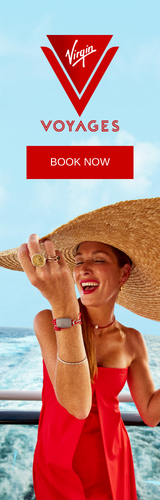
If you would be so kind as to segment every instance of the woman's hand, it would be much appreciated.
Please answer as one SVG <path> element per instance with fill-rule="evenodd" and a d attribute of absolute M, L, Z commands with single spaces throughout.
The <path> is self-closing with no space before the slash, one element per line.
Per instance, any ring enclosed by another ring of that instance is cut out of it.
<path fill-rule="evenodd" d="M 44 241 L 43 243 L 46 256 L 52 257 L 56 255 L 61 258 L 57 261 L 47 261 L 43 267 L 34 267 L 31 261 L 32 256 L 36 253 L 42 254 L 42 250 L 40 245 L 38 236 L 36 234 L 32 234 L 29 238 L 28 244 L 22 244 L 19 249 L 18 256 L 20 262 L 32 285 L 39 289 L 42 295 L 50 302 L 54 317 L 69 317 L 73 319 L 77 317 L 79 312 L 78 302 L 76 296 L 73 278 L 69 269 L 63 256 L 59 251 L 55 250 L 55 244 L 49 240 Z"/>

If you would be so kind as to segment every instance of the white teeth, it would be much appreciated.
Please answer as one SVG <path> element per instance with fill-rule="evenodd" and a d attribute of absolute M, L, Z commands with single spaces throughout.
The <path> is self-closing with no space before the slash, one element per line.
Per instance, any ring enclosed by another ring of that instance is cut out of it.
<path fill-rule="evenodd" d="M 82 287 L 91 286 L 93 286 L 97 287 L 98 285 L 98 283 L 92 282 L 84 282 L 83 284 L 82 282 Z"/>

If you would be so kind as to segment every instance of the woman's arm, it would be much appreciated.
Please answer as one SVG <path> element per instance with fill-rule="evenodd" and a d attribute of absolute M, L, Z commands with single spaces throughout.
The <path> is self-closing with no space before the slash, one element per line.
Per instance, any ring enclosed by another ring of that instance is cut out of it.
<path fill-rule="evenodd" d="M 60 358 L 69 362 L 74 362 L 82 360 L 86 356 L 81 330 L 81 326 L 77 325 L 70 328 L 55 333 L 52 323 L 53 316 L 51 311 L 47 310 L 43 310 L 34 318 L 34 327 L 35 331 L 47 369 L 50 379 L 54 388 L 57 399 L 59 403 L 78 419 L 83 419 L 88 416 L 91 406 L 91 388 L 89 368 L 87 359 L 81 365 L 67 365 L 57 360 L 57 351 Z"/>
<path fill-rule="evenodd" d="M 63 360 L 69 362 L 78 362 L 84 359 L 86 355 L 83 339 L 81 326 L 78 324 L 69 328 L 60 330 L 55 333 L 52 321 L 53 317 L 58 318 L 67 317 L 73 319 L 78 319 L 79 308 L 72 276 L 63 256 L 59 252 L 55 252 L 54 244 L 48 240 L 44 243 L 45 250 L 47 255 L 52 256 L 56 254 L 60 256 L 59 262 L 49 261 L 41 268 L 35 268 L 31 262 L 31 256 L 35 253 L 41 253 L 38 236 L 32 235 L 29 240 L 28 246 L 25 244 L 20 247 L 18 256 L 22 266 L 32 284 L 37 287 L 49 302 L 53 311 L 43 311 L 37 315 L 34 321 L 34 326 L 36 335 L 39 342 L 44 360 L 59 403 L 67 409 L 69 413 L 80 419 L 84 419 L 88 416 L 91 406 L 92 396 L 90 376 L 89 368 L 87 358 L 82 364 L 74 365 L 68 365 L 63 363 L 57 359 L 57 351 L 59 357 Z"/>
<path fill-rule="evenodd" d="M 159 423 L 160 419 L 160 389 L 156 390 L 149 367 L 147 350 L 145 342 L 141 334 L 133 329 L 133 335 L 134 339 L 133 341 L 135 353 L 135 357 L 130 366 L 128 372 L 128 378 L 127 380 L 132 397 L 142 418 L 147 425 L 151 427 L 155 426 Z"/>

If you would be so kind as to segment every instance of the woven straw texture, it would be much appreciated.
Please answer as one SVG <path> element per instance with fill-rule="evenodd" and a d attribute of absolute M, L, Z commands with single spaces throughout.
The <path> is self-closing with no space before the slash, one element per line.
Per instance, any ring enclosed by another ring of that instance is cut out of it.
<path fill-rule="evenodd" d="M 78 217 L 57 229 L 40 240 L 43 241 L 48 238 L 55 242 L 56 249 L 62 252 L 72 272 L 74 267 L 74 249 L 83 241 L 97 241 L 109 244 L 125 252 L 131 259 L 133 263 L 129 279 L 118 296 L 117 303 L 137 314 L 160 322 L 160 198 L 155 198 L 151 199 L 133 200 L 118 203 L 105 207 L 101 208 Z M 0 266 L 10 269 L 23 271 L 17 257 L 17 248 L 3 252 L 0 252 Z"/>

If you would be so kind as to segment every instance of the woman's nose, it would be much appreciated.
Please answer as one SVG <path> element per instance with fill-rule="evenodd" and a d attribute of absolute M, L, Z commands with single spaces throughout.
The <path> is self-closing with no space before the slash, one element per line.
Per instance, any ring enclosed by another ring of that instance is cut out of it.
<path fill-rule="evenodd" d="M 82 274 L 86 273 L 84 274 L 88 273 L 87 274 L 91 272 L 92 272 L 92 267 L 90 262 L 88 261 L 84 261 L 82 265 L 81 266 L 81 272 Z"/>

